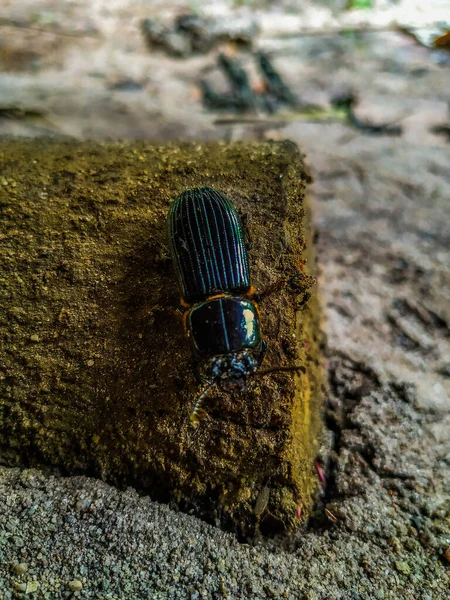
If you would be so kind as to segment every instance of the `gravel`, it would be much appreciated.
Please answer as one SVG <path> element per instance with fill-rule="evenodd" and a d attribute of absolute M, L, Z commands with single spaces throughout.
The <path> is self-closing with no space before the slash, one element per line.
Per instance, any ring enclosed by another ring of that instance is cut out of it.
<path fill-rule="evenodd" d="M 4 499 L 0 511 L 0 582 L 2 599 L 12 598 L 13 590 L 24 593 L 27 597 L 56 599 L 69 597 L 129 599 L 152 598 L 303 598 L 307 599 L 372 598 L 445 598 L 447 579 L 441 562 L 427 551 L 406 524 L 401 509 L 390 506 L 388 491 L 378 487 L 350 507 L 341 506 L 338 526 L 286 540 L 240 544 L 233 536 L 190 516 L 153 502 L 147 497 L 141 497 L 132 489 L 119 491 L 99 481 L 83 477 L 64 478 L 49 476 L 35 470 L 1 469 L 0 497 Z M 386 496 L 384 510 L 380 511 L 379 494 Z"/>

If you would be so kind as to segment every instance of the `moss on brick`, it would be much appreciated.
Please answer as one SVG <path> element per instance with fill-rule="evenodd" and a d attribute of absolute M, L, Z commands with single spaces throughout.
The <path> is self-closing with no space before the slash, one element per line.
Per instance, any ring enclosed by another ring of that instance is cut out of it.
<path fill-rule="evenodd" d="M 301 364 L 305 370 L 297 375 L 281 373 L 256 379 L 243 395 L 212 394 L 206 405 L 211 418 L 195 431 L 188 420 L 198 386 L 183 328 L 172 309 L 178 307 L 178 292 L 167 248 L 166 217 L 171 200 L 184 188 L 209 185 L 225 192 L 241 212 L 247 213 L 254 246 L 250 256 L 254 287 L 262 289 L 281 275 L 301 267 L 306 272 L 312 261 L 304 263 L 312 248 L 303 201 L 307 177 L 300 154 L 291 143 L 154 145 L 149 143 L 113 144 L 5 140 L 0 143 L 0 200 L 2 211 L 1 323 L 0 442 L 2 463 L 58 466 L 67 473 L 92 473 L 118 485 L 132 485 L 160 500 L 175 499 L 183 508 L 194 507 L 198 514 L 245 533 L 259 526 L 266 532 L 295 527 L 298 504 L 307 518 L 315 481 L 312 465 L 320 429 L 321 376 L 317 297 L 297 311 L 298 298 L 284 290 L 261 305 L 263 332 L 269 344 L 265 366 Z"/>

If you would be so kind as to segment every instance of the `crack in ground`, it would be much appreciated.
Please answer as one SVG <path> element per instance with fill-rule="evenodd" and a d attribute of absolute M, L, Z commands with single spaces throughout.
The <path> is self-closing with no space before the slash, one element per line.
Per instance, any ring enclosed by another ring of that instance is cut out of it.
<path fill-rule="evenodd" d="M 331 443 L 328 449 L 328 456 L 324 459 L 325 469 L 326 485 L 317 501 L 312 515 L 308 522 L 308 530 L 321 531 L 332 528 L 334 523 L 327 512 L 327 505 L 338 503 L 363 494 L 358 488 L 349 493 L 339 491 L 338 476 L 341 468 L 340 463 L 344 451 L 348 451 L 363 468 L 369 470 L 381 480 L 400 480 L 405 482 L 414 479 L 414 475 L 405 472 L 387 469 L 376 464 L 377 451 L 373 443 L 369 441 L 363 427 L 354 420 L 355 410 L 365 398 L 374 392 L 391 391 L 409 405 L 412 391 L 396 384 L 383 385 L 376 374 L 367 364 L 353 360 L 348 355 L 338 352 L 329 358 L 328 383 L 328 398 L 325 405 L 324 418 L 325 427 L 331 434 Z M 355 445 L 346 443 L 344 433 L 355 432 L 361 435 L 362 443 Z M 351 468 L 356 470 L 356 464 Z"/>

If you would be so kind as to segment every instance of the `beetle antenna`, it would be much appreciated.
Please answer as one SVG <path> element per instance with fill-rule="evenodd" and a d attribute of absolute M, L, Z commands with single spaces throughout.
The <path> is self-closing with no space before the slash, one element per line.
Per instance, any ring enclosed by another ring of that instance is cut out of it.
<path fill-rule="evenodd" d="M 276 367 L 267 369 L 263 371 L 260 371 L 255 374 L 255 377 L 258 377 L 263 376 L 269 374 L 281 372 L 295 372 L 304 371 L 304 367 L 300 366 L 287 366 L 285 367 Z"/>
<path fill-rule="evenodd" d="M 215 384 L 214 380 L 213 382 L 209 382 L 199 395 L 196 400 L 195 404 L 190 416 L 190 420 L 194 427 L 197 427 L 200 421 L 204 419 L 206 412 L 202 407 L 203 402 L 205 398 L 210 390 Z"/>

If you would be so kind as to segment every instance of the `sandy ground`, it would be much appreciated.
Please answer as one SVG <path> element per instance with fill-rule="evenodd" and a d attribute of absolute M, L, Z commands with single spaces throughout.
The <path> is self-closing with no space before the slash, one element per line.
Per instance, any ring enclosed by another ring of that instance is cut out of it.
<path fill-rule="evenodd" d="M 285 36 L 265 31 L 256 44 L 273 52 L 273 61 L 298 96 L 327 108 L 332 92 L 349 86 L 360 92 L 359 114 L 374 121 L 395 120 L 405 128 L 402 137 L 370 137 L 337 120 L 315 122 L 288 110 L 269 117 L 257 114 L 258 123 L 248 123 L 249 116 L 218 115 L 202 109 L 194 85 L 202 73 L 220 79 L 214 71 L 215 53 L 178 60 L 147 50 L 140 34 L 137 17 L 123 19 L 123 3 L 104 14 L 97 12 L 83 19 L 53 12 L 45 29 L 62 19 L 67 34 L 79 27 L 77 35 L 63 35 L 9 26 L 2 28 L 0 104 L 36 111 L 21 118 L 2 118 L 0 133 L 107 138 L 294 139 L 306 153 L 315 179 L 310 196 L 317 230 L 318 277 L 324 310 L 330 392 L 326 414 L 328 441 L 321 458 L 329 481 L 309 527 L 290 539 L 237 541 L 234 537 L 194 518 L 138 496 L 133 490 L 118 491 L 99 481 L 4 468 L 0 472 L 0 597 L 61 598 L 249 598 L 445 600 L 450 596 L 449 575 L 450 553 L 450 185 L 448 141 L 429 129 L 447 120 L 448 68 L 442 56 L 417 45 L 413 39 L 394 31 L 338 36 Z M 142 85 L 131 91 L 111 89 L 114 84 L 128 78 Z M 28 12 L 10 4 L 11 18 L 24 18 Z M 253 58 L 243 54 L 241 60 L 253 74 Z M 83 4 L 70 4 L 76 16 Z"/>

